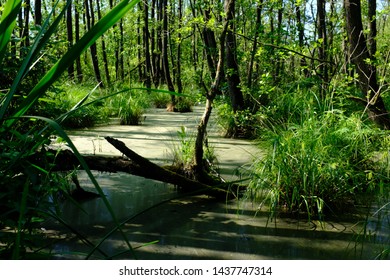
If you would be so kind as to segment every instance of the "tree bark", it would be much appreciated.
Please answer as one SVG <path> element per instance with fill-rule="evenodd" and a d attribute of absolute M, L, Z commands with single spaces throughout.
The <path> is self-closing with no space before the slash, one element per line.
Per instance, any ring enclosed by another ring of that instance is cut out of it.
<path fill-rule="evenodd" d="M 225 52 L 225 45 L 226 35 L 228 28 L 229 23 L 225 18 L 224 26 L 219 38 L 218 64 L 217 65 L 214 80 L 209 91 L 206 95 L 206 103 L 205 110 L 203 114 L 197 130 L 197 134 L 195 142 L 195 152 L 194 156 L 195 164 L 194 168 L 198 181 L 206 181 L 208 178 L 203 161 L 204 150 L 203 146 L 207 143 L 206 134 L 208 122 L 212 111 L 213 102 L 216 96 L 220 91 L 219 87 L 220 87 L 223 77 L 224 72 L 223 72 Z M 228 15 L 232 10 L 234 4 L 232 0 L 228 0 L 226 10 Z"/>
<path fill-rule="evenodd" d="M 96 80 L 99 84 L 99 85 L 102 89 L 104 86 L 101 76 L 101 75 L 99 67 L 99 62 L 97 54 L 97 47 L 96 42 L 90 46 L 90 50 L 93 67 Z M 85 0 L 85 9 L 87 24 L 87 29 L 90 30 L 95 23 L 94 17 L 94 13 L 93 4 L 92 0 Z"/>
<path fill-rule="evenodd" d="M 373 59 L 369 52 L 365 36 L 363 32 L 363 27 L 361 13 L 361 5 L 360 0 L 344 0 L 346 16 L 346 24 L 349 41 L 349 54 L 351 62 L 355 65 L 358 76 L 360 88 L 367 99 L 367 103 L 366 108 L 371 119 L 377 124 L 384 129 L 390 129 L 390 119 L 382 97 L 379 85 L 377 79 L 377 72 L 375 64 L 371 63 Z"/>
<path fill-rule="evenodd" d="M 182 42 L 181 44 L 182 36 L 181 31 L 180 31 L 182 27 L 182 13 L 183 5 L 182 0 L 179 0 L 178 5 L 178 31 L 179 29 L 178 36 L 177 55 L 176 77 L 177 92 L 181 93 L 183 92 L 183 88 L 181 76 L 181 48 Z"/>
<path fill-rule="evenodd" d="M 73 32 L 72 13 L 72 9 L 73 5 L 71 4 L 70 4 L 67 9 L 66 16 L 67 35 L 68 45 L 68 49 L 70 49 L 73 45 Z M 74 73 L 75 69 L 74 68 L 74 64 L 72 63 L 68 68 L 68 76 L 70 80 L 74 80 Z"/>
<path fill-rule="evenodd" d="M 235 0 L 225 0 L 225 6 L 226 20 L 228 23 L 228 29 L 226 35 L 226 43 L 225 45 L 226 49 L 225 54 L 226 64 L 226 68 L 225 72 L 228 85 L 230 98 L 233 110 L 235 112 L 244 108 L 244 100 L 242 92 L 240 88 L 240 79 L 238 65 L 237 60 L 237 56 L 236 39 L 234 34 L 235 26 L 234 22 L 235 18 Z"/>
<path fill-rule="evenodd" d="M 263 0 L 259 0 L 261 1 L 257 4 L 256 12 L 256 16 L 255 35 L 252 48 L 250 60 L 248 68 L 247 81 L 247 88 L 250 90 L 252 86 L 253 71 L 254 65 L 255 57 L 257 50 L 258 40 L 261 33 L 262 17 L 262 12 Z"/>
<path fill-rule="evenodd" d="M 371 57 L 374 58 L 375 55 L 377 50 L 377 45 L 376 41 L 377 31 L 376 10 L 377 7 L 376 0 L 368 0 L 368 13 L 369 25 L 368 42 L 369 52 Z"/>
<path fill-rule="evenodd" d="M 107 84 L 110 85 L 111 83 L 109 68 L 107 54 L 105 40 L 104 33 L 101 37 L 101 42 L 102 42 L 101 46 L 103 59 L 104 70 Z M 102 18 L 100 5 L 98 0 L 96 3 L 98 18 L 99 21 Z"/>
<path fill-rule="evenodd" d="M 163 33 L 162 42 L 163 43 L 162 50 L 162 59 L 165 78 L 165 81 L 168 87 L 168 90 L 173 92 L 175 91 L 173 82 L 170 73 L 169 63 L 168 48 L 168 2 L 167 0 L 163 0 L 163 20 L 162 35 Z M 173 108 L 167 108 L 173 110 L 175 106 L 176 101 L 175 100 L 175 96 L 171 94 L 171 106 L 169 106 Z"/>
<path fill-rule="evenodd" d="M 86 155 L 82 156 L 87 165 L 90 170 L 94 170 L 102 172 L 112 172 L 110 173 L 122 172 L 142 177 L 172 184 L 178 186 L 182 191 L 194 194 L 205 194 L 217 197 L 225 198 L 229 194 L 228 190 L 203 183 L 186 177 L 173 171 L 168 167 L 162 167 L 155 164 L 131 150 L 122 141 L 109 137 L 105 137 L 106 140 L 127 157 L 117 156 L 108 156 Z M 51 172 L 66 171 L 72 171 L 76 169 L 80 169 L 80 163 L 78 159 L 71 150 L 66 150 L 58 151 L 56 150 L 43 151 L 45 154 L 50 153 L 55 155 L 55 161 L 50 164 L 55 166 L 51 168 Z M 41 155 L 38 153 L 32 156 L 30 160 L 38 164 L 42 164 Z M 236 194 L 237 189 L 231 192 Z"/>
<path fill-rule="evenodd" d="M 75 19 L 75 37 L 76 43 L 80 38 L 80 20 L 79 18 L 80 14 L 78 8 L 78 0 L 75 0 L 74 7 L 75 13 L 74 11 Z M 83 75 L 82 70 L 80 57 L 77 57 L 76 60 L 76 67 L 77 79 L 80 84 L 83 80 Z"/>
<path fill-rule="evenodd" d="M 34 5 L 35 15 L 34 19 L 35 21 L 35 25 L 40 26 L 42 25 L 42 0 L 35 0 Z"/>
<path fill-rule="evenodd" d="M 146 87 L 147 88 L 151 88 L 151 62 L 150 51 L 149 40 L 150 36 L 149 31 L 149 18 L 148 5 L 147 1 L 144 1 L 143 8 L 144 21 L 143 34 L 143 41 L 145 60 L 145 66 L 146 66 L 144 74 L 144 79 L 145 79 L 144 83 Z"/>
<path fill-rule="evenodd" d="M 325 0 L 317 0 L 317 28 L 319 45 L 318 50 L 318 56 L 320 61 L 319 70 L 319 75 L 322 79 L 323 85 L 321 88 L 321 96 L 324 100 L 327 84 L 329 79 L 328 76 L 328 69 L 326 61 L 327 59 L 327 42 L 326 21 L 325 17 L 326 13 L 325 8 Z"/>

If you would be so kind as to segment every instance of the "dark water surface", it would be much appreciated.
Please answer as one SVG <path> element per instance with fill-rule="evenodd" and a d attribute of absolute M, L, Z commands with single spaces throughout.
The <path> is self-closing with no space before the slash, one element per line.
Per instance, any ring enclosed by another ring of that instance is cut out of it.
<path fill-rule="evenodd" d="M 134 258 L 145 259 L 374 259 L 382 251 L 389 248 L 390 226 L 388 207 L 376 213 L 379 207 L 363 209 L 360 214 L 347 214 L 336 218 L 326 217 L 325 222 L 300 220 L 284 217 L 271 219 L 265 207 L 259 208 L 258 204 L 246 200 L 218 201 L 206 196 L 181 197 L 180 193 L 171 185 L 123 173 L 94 173 L 123 229 L 124 234 L 135 249 L 133 253 L 129 251 L 123 237 L 118 231 L 110 232 L 114 227 L 111 216 L 101 198 L 86 201 L 77 206 L 69 201 L 62 204 L 63 220 L 71 226 L 72 231 L 56 223 L 46 223 L 42 228 L 48 235 L 48 240 L 53 243 L 49 248 L 55 258 L 75 259 L 88 257 L 94 259 L 112 257 L 120 259 Z M 112 136 L 124 141 L 128 147 L 156 163 L 166 163 L 170 161 L 172 145 L 177 144 L 177 132 L 183 125 L 190 133 L 195 128 L 202 110 L 198 107 L 193 114 L 176 114 L 163 111 L 153 111 L 148 113 L 144 125 L 135 127 L 123 126 L 105 126 L 70 133 L 76 145 L 82 153 L 97 154 L 120 155 L 116 150 L 104 141 L 104 136 Z M 215 148 L 223 176 L 231 180 L 238 179 L 235 171 L 245 169 L 255 157 L 261 156 L 261 152 L 249 141 L 226 139 L 210 132 L 210 142 Z M 85 172 L 79 172 L 80 183 L 85 190 L 95 191 Z M 87 241 L 81 242 L 79 236 L 84 236 Z M 211 131 L 216 128 L 211 125 Z"/>

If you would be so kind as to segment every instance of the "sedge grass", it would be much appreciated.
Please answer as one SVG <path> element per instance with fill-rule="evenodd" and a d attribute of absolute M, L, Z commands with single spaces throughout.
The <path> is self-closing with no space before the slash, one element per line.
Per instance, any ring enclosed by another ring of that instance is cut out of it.
<path fill-rule="evenodd" d="M 294 103 L 295 108 L 289 107 L 290 121 L 284 121 L 282 125 L 270 125 L 264 134 L 262 143 L 268 145 L 268 152 L 266 156 L 254 163 L 251 184 L 251 188 L 268 201 L 274 216 L 279 211 L 286 211 L 292 214 L 305 215 L 309 220 L 314 216 L 322 219 L 326 213 L 350 210 L 358 193 L 370 192 L 382 185 L 386 185 L 389 181 L 388 170 L 389 166 L 387 160 L 377 160 L 378 152 L 388 150 L 385 133 L 362 120 L 360 114 L 354 114 L 346 115 L 343 111 L 335 109 L 319 111 L 313 109 L 312 101 L 302 99 L 302 104 Z"/>
<path fill-rule="evenodd" d="M 5 244 L 0 247 L 0 254 L 16 259 L 24 258 L 28 244 L 31 243 L 31 227 L 34 221 L 44 213 L 48 215 L 46 206 L 40 203 L 51 189 L 48 183 L 55 177 L 47 176 L 50 172 L 49 155 L 42 153 L 41 166 L 32 163 L 29 158 L 38 152 L 43 145 L 50 143 L 50 136 L 53 132 L 65 139 L 82 165 L 86 170 L 97 191 L 101 196 L 113 221 L 127 245 L 129 251 L 133 252 L 131 245 L 122 231 L 111 207 L 104 195 L 99 185 L 62 127 L 54 120 L 40 116 L 26 115 L 27 111 L 37 105 L 37 101 L 43 98 L 49 88 L 57 81 L 75 59 L 137 4 L 140 0 L 123 0 L 109 12 L 98 22 L 44 74 L 40 81 L 32 87 L 25 97 L 16 102 L 17 106 L 11 106 L 11 102 L 17 98 L 16 94 L 21 86 L 23 80 L 27 79 L 30 72 L 41 58 L 40 54 L 44 49 L 49 39 L 55 35 L 59 23 L 63 20 L 65 11 L 72 1 L 68 0 L 66 4 L 56 18 L 52 20 L 54 8 L 48 15 L 22 63 L 12 85 L 0 101 L 0 135 L 2 140 L 0 144 L 1 150 L 0 155 L 2 160 L 0 164 L 1 181 L 0 186 L 2 194 L 0 198 L 0 226 L 15 228 L 16 235 L 14 239 L 0 237 L 0 243 Z M 21 8 L 21 0 L 8 0 L 4 5 L 0 25 L 0 64 L 7 58 L 7 49 L 15 24 L 16 18 Z M 80 108 L 87 97 L 81 100 L 74 109 Z M 42 124 L 37 125 L 41 121 L 48 123 L 42 130 Z M 20 125 L 27 122 L 26 121 L 31 123 L 27 126 Z M 59 120 L 63 120 L 65 116 L 61 115 Z M 49 181 L 42 180 L 45 176 Z M 60 1 L 56 1 L 55 7 Z"/>

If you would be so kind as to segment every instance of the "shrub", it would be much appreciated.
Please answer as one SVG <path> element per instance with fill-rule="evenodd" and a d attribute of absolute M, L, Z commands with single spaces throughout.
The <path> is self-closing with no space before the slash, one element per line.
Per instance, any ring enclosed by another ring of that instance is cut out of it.
<path fill-rule="evenodd" d="M 230 105 L 225 103 L 217 106 L 217 123 L 222 129 L 225 137 L 242 138 L 250 139 L 257 138 L 264 124 L 266 117 L 261 111 L 259 111 L 252 113 L 249 109 L 241 110 L 234 112 Z"/>

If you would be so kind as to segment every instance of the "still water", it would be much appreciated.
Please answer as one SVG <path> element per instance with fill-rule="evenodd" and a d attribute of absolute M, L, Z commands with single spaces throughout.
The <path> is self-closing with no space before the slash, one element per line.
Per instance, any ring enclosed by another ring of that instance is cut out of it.
<path fill-rule="evenodd" d="M 325 222 L 311 221 L 280 216 L 271 219 L 266 207 L 259 208 L 259 204 L 246 199 L 226 201 L 217 201 L 213 198 L 205 196 L 183 196 L 171 185 L 123 173 L 102 173 L 94 172 L 95 176 L 114 212 L 117 220 L 122 224 L 122 233 L 115 229 L 111 216 L 102 199 L 98 198 L 83 202 L 78 205 L 68 201 L 62 204 L 62 217 L 68 228 L 57 222 L 44 224 L 42 230 L 46 232 L 51 244 L 48 248 L 55 258 L 76 259 L 88 258 L 93 259 L 111 258 L 122 259 L 132 258 L 145 259 L 354 259 L 374 259 L 383 251 L 390 248 L 390 224 L 388 212 L 390 207 L 384 203 L 385 207 L 379 211 L 377 206 L 363 207 L 355 213 L 336 217 L 325 217 Z M 190 132 L 196 127 L 201 110 L 197 108 L 193 114 L 178 114 L 161 111 L 148 112 L 144 125 L 135 127 L 113 125 L 69 133 L 81 153 L 119 155 L 117 151 L 104 141 L 104 136 L 112 136 L 124 141 L 128 147 L 157 163 L 168 163 L 172 146 L 177 143 L 177 132 L 183 126 Z M 214 146 L 223 176 L 230 180 L 239 179 L 237 170 L 244 170 L 255 157 L 261 156 L 261 152 L 251 143 L 243 140 L 226 139 L 210 132 L 210 143 Z M 89 191 L 95 191 L 89 179 L 84 172 L 79 172 L 79 180 L 82 187 Z M 134 251 L 130 250 L 124 239 L 127 238 Z"/>
<path fill-rule="evenodd" d="M 364 213 L 335 218 L 328 217 L 325 222 L 300 220 L 286 217 L 271 219 L 268 212 L 264 209 L 259 210 L 258 205 L 246 200 L 218 201 L 206 196 L 182 197 L 173 186 L 159 182 L 121 173 L 113 174 L 97 174 L 95 174 L 119 222 L 123 224 L 122 229 L 135 251 L 131 254 L 122 236 L 118 231 L 110 232 L 114 227 L 112 219 L 101 198 L 86 201 L 77 206 L 69 201 L 62 205 L 63 219 L 77 230 L 78 234 L 86 237 L 93 245 L 81 242 L 80 237 L 58 226 L 51 227 L 56 233 L 61 232 L 62 239 L 55 242 L 51 252 L 57 258 L 68 258 L 72 259 L 83 258 L 90 254 L 89 258 L 96 259 L 111 257 L 122 259 L 130 258 L 147 259 L 359 259 L 372 259 L 389 246 L 389 220 L 372 216 L 368 220 Z M 86 190 L 94 191 L 86 175 L 81 172 L 80 182 Z M 93 246 L 101 243 L 98 250 Z M 51 230 L 49 225 L 46 230 Z"/>

